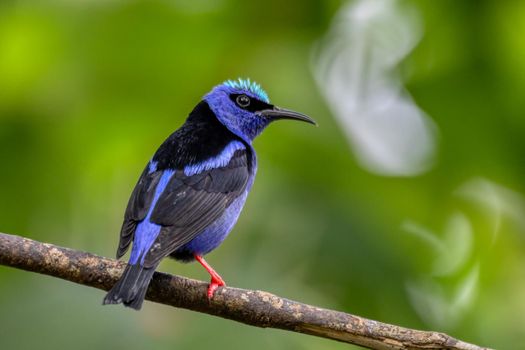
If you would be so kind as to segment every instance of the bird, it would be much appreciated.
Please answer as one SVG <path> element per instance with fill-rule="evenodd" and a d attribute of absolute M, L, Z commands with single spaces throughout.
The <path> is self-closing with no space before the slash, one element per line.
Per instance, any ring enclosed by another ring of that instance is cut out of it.
<path fill-rule="evenodd" d="M 122 258 L 132 243 L 129 261 L 121 277 L 106 295 L 102 304 L 120 304 L 137 310 L 141 309 L 152 276 L 163 258 L 170 257 L 182 262 L 198 261 L 212 277 L 207 290 L 207 296 L 210 300 L 218 288 L 225 285 L 224 280 L 202 257 L 219 246 L 228 235 L 237 221 L 254 181 L 257 170 L 257 158 L 252 142 L 271 122 L 284 119 L 295 120 L 317 125 L 315 121 L 307 115 L 278 107 L 270 103 L 268 95 L 259 84 L 249 79 L 239 79 L 222 82 L 209 91 L 189 114 L 185 122 L 164 141 L 147 164 L 130 196 L 125 212 L 116 255 L 118 259 Z"/>

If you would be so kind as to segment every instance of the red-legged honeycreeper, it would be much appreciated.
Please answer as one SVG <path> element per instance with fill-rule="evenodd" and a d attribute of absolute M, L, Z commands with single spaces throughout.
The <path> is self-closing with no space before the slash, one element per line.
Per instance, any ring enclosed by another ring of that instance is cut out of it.
<path fill-rule="evenodd" d="M 103 304 L 122 304 L 137 310 L 141 308 L 149 284 L 155 270 L 163 258 L 169 256 L 184 262 L 197 260 L 212 276 L 207 295 L 211 298 L 218 287 L 225 285 L 224 281 L 202 257 L 220 245 L 236 223 L 254 180 L 257 168 L 257 157 L 251 142 L 274 120 L 289 119 L 316 124 L 311 118 L 303 114 L 279 108 L 271 104 L 265 91 L 256 82 L 240 79 L 235 81 L 229 80 L 213 88 L 193 110 L 183 125 L 166 139 L 148 163 L 130 197 L 120 235 L 117 258 L 121 258 L 133 242 L 129 263 L 120 279 L 104 298 Z"/>

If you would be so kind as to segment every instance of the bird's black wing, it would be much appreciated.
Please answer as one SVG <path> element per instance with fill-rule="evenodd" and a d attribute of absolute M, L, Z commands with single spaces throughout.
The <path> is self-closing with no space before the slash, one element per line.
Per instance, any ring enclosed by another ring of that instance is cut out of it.
<path fill-rule="evenodd" d="M 227 165 L 223 167 L 211 169 L 188 177 L 181 171 L 176 172 L 159 198 L 151 215 L 151 221 L 162 226 L 160 233 L 145 257 L 144 266 L 148 267 L 156 265 L 160 260 L 193 239 L 204 229 L 218 219 L 235 199 L 239 197 L 245 190 L 249 180 L 249 152 L 245 149 L 236 151 Z"/>
<path fill-rule="evenodd" d="M 138 223 L 143 220 L 146 216 L 154 197 L 155 189 L 162 175 L 162 171 L 148 172 L 148 166 L 147 166 L 140 177 L 133 191 L 128 203 L 124 217 L 124 221 L 121 229 L 119 245 L 116 255 L 118 259 L 124 255 L 133 239 L 135 230 Z"/>

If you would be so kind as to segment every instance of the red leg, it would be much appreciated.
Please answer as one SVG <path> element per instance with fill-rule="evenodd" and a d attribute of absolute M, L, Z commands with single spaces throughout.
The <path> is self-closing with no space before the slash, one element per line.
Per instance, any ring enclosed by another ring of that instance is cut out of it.
<path fill-rule="evenodd" d="M 218 287 L 223 286 L 225 286 L 225 283 L 219 274 L 205 261 L 203 257 L 195 254 L 194 256 L 197 261 L 206 269 L 211 276 L 211 281 L 208 288 L 207 295 L 210 300 L 213 296 Z"/>

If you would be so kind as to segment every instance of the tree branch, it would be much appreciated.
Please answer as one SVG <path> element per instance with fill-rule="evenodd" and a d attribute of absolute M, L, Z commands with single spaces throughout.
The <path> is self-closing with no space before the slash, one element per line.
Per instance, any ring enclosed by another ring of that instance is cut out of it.
<path fill-rule="evenodd" d="M 414 330 L 370 320 L 349 314 L 291 301 L 263 291 L 256 291 L 227 287 L 219 288 L 210 302 L 206 296 L 207 283 L 181 277 L 156 272 L 148 290 L 146 299 L 171 306 L 188 309 L 233 320 L 253 326 L 275 328 L 308 334 L 358 345 L 372 349 L 444 349 L 475 350 L 488 349 L 457 340 L 443 333 Z M 39 242 L 17 236 L 0 233 L 0 264 L 56 277 L 104 290 L 109 290 L 121 275 L 126 263 L 88 253 Z"/>

